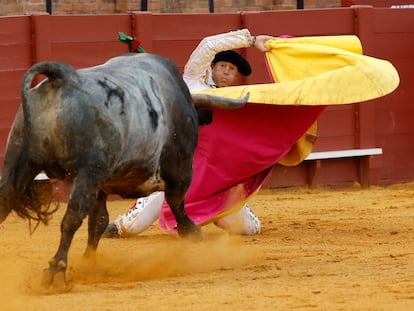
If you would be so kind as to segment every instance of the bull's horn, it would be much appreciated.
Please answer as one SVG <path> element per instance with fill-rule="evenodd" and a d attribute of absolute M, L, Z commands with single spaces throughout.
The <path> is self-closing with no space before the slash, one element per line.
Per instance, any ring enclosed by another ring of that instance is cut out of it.
<path fill-rule="evenodd" d="M 249 96 L 248 92 L 243 98 L 239 99 L 232 99 L 225 97 L 218 96 L 206 94 L 192 94 L 192 99 L 195 107 L 200 108 L 209 108 L 232 109 L 236 109 L 241 107 L 247 103 Z"/>

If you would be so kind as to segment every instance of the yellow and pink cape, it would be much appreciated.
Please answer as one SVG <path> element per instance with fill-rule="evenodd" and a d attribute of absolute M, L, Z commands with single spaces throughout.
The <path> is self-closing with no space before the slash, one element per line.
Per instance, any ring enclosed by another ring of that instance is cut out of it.
<path fill-rule="evenodd" d="M 213 123 L 200 128 L 199 143 L 195 154 L 193 180 L 186 197 L 186 212 L 194 222 L 201 225 L 209 223 L 241 207 L 260 187 L 274 164 L 297 165 L 311 152 L 316 136 L 316 121 L 322 111 L 329 105 L 340 105 L 361 102 L 385 96 L 395 90 L 399 84 L 399 76 L 392 64 L 387 61 L 363 55 L 361 43 L 356 36 L 339 36 L 284 38 L 271 39 L 266 43 L 271 49 L 266 54 L 266 63 L 274 83 L 236 86 L 205 90 L 200 92 L 232 98 L 241 98 L 250 92 L 249 104 L 238 110 L 215 110 Z M 160 218 L 160 225 L 164 230 L 174 231 L 176 222 L 167 204 L 164 204 Z"/>

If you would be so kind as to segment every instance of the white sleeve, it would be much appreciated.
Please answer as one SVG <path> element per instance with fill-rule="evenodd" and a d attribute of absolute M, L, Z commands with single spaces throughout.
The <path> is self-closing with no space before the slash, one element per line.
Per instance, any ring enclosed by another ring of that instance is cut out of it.
<path fill-rule="evenodd" d="M 210 36 L 203 39 L 192 53 L 188 61 L 185 66 L 183 76 L 184 79 L 188 85 L 195 81 L 206 80 L 206 76 L 214 57 L 218 52 L 235 49 L 249 47 L 250 45 L 249 41 L 251 37 L 249 30 L 245 29 L 226 33 Z"/>

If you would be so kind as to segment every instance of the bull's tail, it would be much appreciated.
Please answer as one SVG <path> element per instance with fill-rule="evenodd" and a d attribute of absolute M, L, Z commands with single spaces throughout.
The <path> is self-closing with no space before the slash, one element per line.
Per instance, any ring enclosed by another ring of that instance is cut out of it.
<path fill-rule="evenodd" d="M 21 174 L 23 170 L 20 166 L 17 171 L 10 176 L 7 177 L 3 175 L 0 181 L 0 199 L 1 203 L 0 214 L 0 224 L 4 221 L 10 212 L 14 210 L 17 215 L 25 219 L 34 220 L 36 223 L 34 230 L 37 226 L 37 224 L 41 222 L 47 225 L 51 215 L 58 209 L 58 202 L 53 200 L 53 187 L 50 180 L 40 181 L 34 181 L 32 174 Z"/>
<path fill-rule="evenodd" d="M 41 62 L 32 66 L 25 74 L 22 81 L 21 86 L 21 90 L 22 106 L 24 117 L 24 126 L 25 130 L 24 133 L 25 143 L 29 142 L 28 138 L 30 137 L 30 112 L 28 108 L 28 97 L 31 87 L 33 80 L 36 76 L 41 74 L 46 76 L 50 83 L 54 83 L 59 80 L 63 83 L 68 82 L 72 80 L 78 81 L 78 75 L 74 68 L 67 64 L 56 62 Z"/>
<path fill-rule="evenodd" d="M 21 134 L 11 133 L 11 137 L 16 134 L 16 139 L 10 139 L 7 149 L 2 175 L 0 182 L 0 224 L 13 209 L 20 217 L 47 224 L 51 215 L 57 208 L 51 209 L 52 201 L 52 186 L 50 181 L 35 181 L 34 177 L 40 172 L 41 168 L 32 163 L 29 156 L 31 131 L 32 126 L 29 105 L 29 96 L 33 79 L 40 74 L 45 75 L 48 79 L 48 83 L 56 83 L 57 79 L 64 83 L 78 79 L 76 71 L 70 66 L 65 64 L 53 62 L 41 62 L 31 67 L 24 76 L 22 81 L 21 90 L 23 117 L 23 143 L 21 140 Z"/>
<path fill-rule="evenodd" d="M 195 107 L 200 108 L 209 108 L 232 109 L 237 109 L 241 107 L 247 103 L 250 94 L 248 92 L 243 98 L 239 99 L 232 99 L 224 97 L 207 94 L 192 94 L 192 99 Z"/>
<path fill-rule="evenodd" d="M 13 210 L 22 218 L 36 221 L 36 227 L 40 222 L 47 224 L 51 214 L 57 209 L 57 203 L 55 209 L 51 208 L 52 204 L 52 197 L 53 189 L 49 180 L 45 181 L 35 181 L 34 178 L 39 172 L 39 168 L 30 163 L 28 153 L 28 146 L 21 143 L 15 143 L 10 140 L 7 150 L 4 163 L 2 175 L 0 181 L 0 223 L 4 221 L 10 212 Z"/>

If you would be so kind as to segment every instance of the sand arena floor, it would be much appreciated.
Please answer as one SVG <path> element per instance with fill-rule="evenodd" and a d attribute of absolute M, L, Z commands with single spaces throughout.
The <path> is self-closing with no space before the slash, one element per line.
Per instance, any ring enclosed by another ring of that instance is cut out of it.
<path fill-rule="evenodd" d="M 67 277 L 73 288 L 65 294 L 46 291 L 39 285 L 42 272 L 57 249 L 60 221 L 64 211 L 64 204 L 54 216 L 49 226 L 41 225 L 33 235 L 29 236 L 28 223 L 12 215 L 0 226 L 0 287 L 1 299 L 0 310 L 239 310 L 414 310 L 414 182 L 386 187 L 372 187 L 364 190 L 357 186 L 341 190 L 307 189 L 287 189 L 275 191 L 264 190 L 249 202 L 263 222 L 263 233 L 259 236 L 230 236 L 213 225 L 203 227 L 204 242 L 192 243 L 160 231 L 157 224 L 135 239 L 101 240 L 95 260 L 86 261 L 82 258 L 87 236 L 85 223 L 77 233 L 71 247 Z M 111 219 L 123 212 L 133 203 L 129 201 L 109 201 Z"/>

